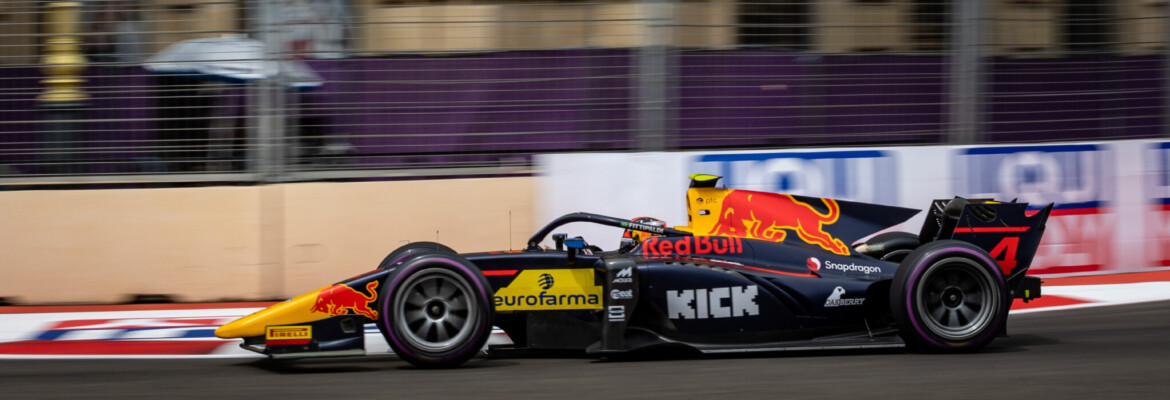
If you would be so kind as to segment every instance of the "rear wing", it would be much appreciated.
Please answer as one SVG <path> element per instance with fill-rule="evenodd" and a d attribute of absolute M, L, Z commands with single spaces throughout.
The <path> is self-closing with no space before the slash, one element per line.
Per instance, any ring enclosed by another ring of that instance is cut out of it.
<path fill-rule="evenodd" d="M 1007 278 L 1009 288 L 1018 288 L 1034 257 L 1043 234 L 1048 217 L 1053 207 L 1053 203 L 1035 212 L 1027 212 L 1028 203 L 1006 203 L 985 199 L 967 199 L 957 198 L 933 201 L 919 236 L 923 243 L 944 239 L 952 239 L 971 243 L 987 251 L 1000 266 Z"/>

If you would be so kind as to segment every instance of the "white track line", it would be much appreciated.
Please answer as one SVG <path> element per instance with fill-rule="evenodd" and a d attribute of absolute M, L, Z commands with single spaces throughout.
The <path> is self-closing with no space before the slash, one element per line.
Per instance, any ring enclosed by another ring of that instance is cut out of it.
<path fill-rule="evenodd" d="M 1117 284 L 1054 286 L 1045 286 L 1042 290 L 1043 295 L 1052 295 L 1072 298 L 1087 301 L 1087 303 L 1031 309 L 1013 310 L 1012 314 L 1019 314 L 1046 311 L 1053 311 L 1094 307 L 1118 305 L 1170 300 L 1170 282 L 1158 281 L 1160 282 L 1148 282 Z"/>

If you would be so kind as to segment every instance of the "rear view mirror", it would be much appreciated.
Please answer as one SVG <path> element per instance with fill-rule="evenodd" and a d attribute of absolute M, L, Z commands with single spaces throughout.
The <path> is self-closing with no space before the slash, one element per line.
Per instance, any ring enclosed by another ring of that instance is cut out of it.
<path fill-rule="evenodd" d="M 581 249 L 585 248 L 585 240 L 581 237 L 575 237 L 573 238 L 565 239 L 564 242 L 565 246 L 571 249 Z"/>

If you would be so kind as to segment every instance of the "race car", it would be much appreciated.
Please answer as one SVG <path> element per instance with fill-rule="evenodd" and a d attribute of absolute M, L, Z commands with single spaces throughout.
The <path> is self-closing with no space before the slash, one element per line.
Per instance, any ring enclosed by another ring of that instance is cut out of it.
<path fill-rule="evenodd" d="M 1040 280 L 1026 275 L 1053 205 L 1031 210 L 1024 203 L 958 198 L 932 201 L 919 234 L 892 232 L 873 234 L 910 219 L 920 210 L 839 200 L 717 187 L 718 176 L 694 175 L 686 195 L 688 219 L 686 226 L 667 227 L 663 221 L 645 216 L 631 220 L 586 213 L 567 214 L 534 233 L 524 250 L 461 254 L 434 242 L 413 242 L 391 252 L 376 269 L 277 304 L 219 327 L 214 334 L 221 338 L 243 338 L 242 347 L 278 359 L 365 354 L 364 326 L 375 324 L 396 356 L 422 368 L 456 367 L 482 352 L 494 325 L 505 332 L 513 344 L 486 347 L 488 354 L 505 352 L 576 351 L 613 359 L 650 349 L 686 350 L 704 353 L 900 347 L 937 352 L 973 351 L 1006 333 L 1007 314 L 1015 297 L 1027 301 L 1040 296 Z M 621 248 L 605 251 L 579 238 L 555 231 L 575 221 L 625 228 Z M 554 248 L 540 246 L 551 233 Z"/>

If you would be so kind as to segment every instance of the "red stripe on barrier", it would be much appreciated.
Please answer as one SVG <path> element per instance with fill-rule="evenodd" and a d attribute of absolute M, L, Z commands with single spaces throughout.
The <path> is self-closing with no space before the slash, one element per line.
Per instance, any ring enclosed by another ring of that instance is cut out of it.
<path fill-rule="evenodd" d="M 72 312 L 126 311 L 171 310 L 193 310 L 239 308 L 262 308 L 278 303 L 276 302 L 236 302 L 234 303 L 194 303 L 172 304 L 133 304 L 111 305 L 83 305 L 61 306 L 12 306 L 0 307 L 0 314 L 49 313 Z"/>
<path fill-rule="evenodd" d="M 971 228 L 961 228 L 956 230 L 964 230 L 968 229 L 972 233 L 995 233 L 1018 232 L 1023 232 L 1027 231 L 1030 227 L 973 227 Z"/>
<path fill-rule="evenodd" d="M 1097 272 L 1102 270 L 1102 265 L 1093 264 L 1091 265 L 1061 266 L 1056 266 L 1044 268 L 1034 268 L 1028 271 L 1031 273 L 1034 271 L 1036 275 L 1055 274 L 1075 273 L 1086 272 Z"/>
<path fill-rule="evenodd" d="M 1170 281 L 1170 270 L 1155 271 L 1121 274 L 1086 276 L 1061 278 L 1043 278 L 1043 286 L 1062 286 L 1085 285 L 1112 284 L 1138 283 L 1143 282 L 1166 281 Z"/>
<path fill-rule="evenodd" d="M 173 317 L 151 318 L 149 323 L 140 318 L 94 319 L 85 319 L 61 321 L 47 328 L 56 330 L 73 329 L 122 329 L 145 328 L 184 328 L 197 327 L 218 326 L 239 318 L 238 316 L 224 316 L 220 317 Z"/>
<path fill-rule="evenodd" d="M 107 340 L 33 340 L 25 341 L 0 343 L 0 354 L 29 355 L 204 355 L 212 353 L 221 346 L 232 343 L 225 341 L 196 341 L 192 340 L 174 341 L 167 341 L 131 340 L 127 341 Z"/>
<path fill-rule="evenodd" d="M 1104 212 L 1101 212 L 1102 208 L 1076 208 L 1072 209 L 1053 209 L 1050 213 L 1051 216 L 1076 215 L 1090 215 L 1101 214 Z"/>

